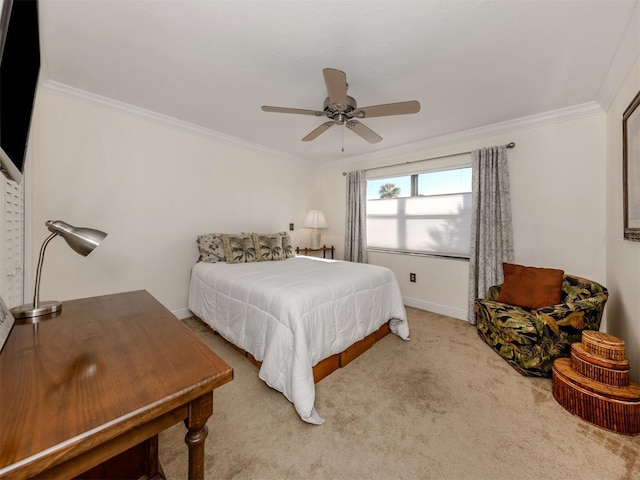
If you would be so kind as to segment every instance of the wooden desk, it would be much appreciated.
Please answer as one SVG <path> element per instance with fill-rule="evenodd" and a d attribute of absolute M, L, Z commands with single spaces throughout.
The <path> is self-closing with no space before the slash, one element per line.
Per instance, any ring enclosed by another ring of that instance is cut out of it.
<path fill-rule="evenodd" d="M 139 478 L 163 478 L 157 459 L 157 433 L 181 421 L 186 424 L 190 479 L 204 479 L 204 443 L 207 433 L 206 421 L 212 414 L 213 390 L 233 379 L 233 370 L 145 290 L 64 302 L 61 312 L 54 318 L 32 325 L 15 325 L 0 355 L 0 478 L 73 478 L 119 454 L 134 451 L 136 446 L 147 445 L 143 450 L 145 471 Z M 130 462 L 140 469 L 140 458 Z"/>
<path fill-rule="evenodd" d="M 306 247 L 302 248 L 300 247 L 296 247 L 296 254 L 300 254 L 307 255 L 312 252 L 322 252 L 323 258 L 327 258 L 325 253 L 330 252 L 331 254 L 331 259 L 335 258 L 334 257 L 334 250 L 335 250 L 334 246 L 328 247 L 326 245 L 320 248 L 316 249 Z"/>

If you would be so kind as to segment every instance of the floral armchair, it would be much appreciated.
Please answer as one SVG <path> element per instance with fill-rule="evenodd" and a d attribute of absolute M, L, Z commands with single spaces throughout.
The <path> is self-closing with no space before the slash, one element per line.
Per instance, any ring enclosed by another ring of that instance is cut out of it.
<path fill-rule="evenodd" d="M 489 287 L 487 298 L 476 300 L 474 308 L 478 335 L 502 357 L 524 376 L 550 377 L 554 360 L 560 357 L 569 357 L 572 343 L 580 342 L 582 329 L 599 330 L 601 320 L 608 294 L 607 288 L 593 281 L 564 273 L 562 277 L 561 303 L 536 309 L 531 309 L 498 302 L 497 299 L 502 285 Z"/>

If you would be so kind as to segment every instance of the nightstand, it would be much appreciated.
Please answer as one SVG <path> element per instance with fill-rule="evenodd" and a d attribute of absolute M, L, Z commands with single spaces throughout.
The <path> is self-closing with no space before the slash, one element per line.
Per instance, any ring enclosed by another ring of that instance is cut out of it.
<path fill-rule="evenodd" d="M 312 252 L 322 252 L 322 257 L 327 259 L 327 252 L 330 252 L 331 256 L 331 259 L 334 259 L 334 253 L 335 249 L 334 246 L 328 247 L 323 245 L 323 247 L 316 249 L 305 247 L 304 248 L 296 247 L 296 254 L 308 255 Z"/>

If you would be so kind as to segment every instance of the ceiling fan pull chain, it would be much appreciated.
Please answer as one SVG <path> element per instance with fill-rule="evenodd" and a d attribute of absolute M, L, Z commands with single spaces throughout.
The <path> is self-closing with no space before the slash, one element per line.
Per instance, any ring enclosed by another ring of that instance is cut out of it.
<path fill-rule="evenodd" d="M 341 131 L 342 133 L 342 146 L 341 151 L 344 152 L 344 124 L 343 122 Z"/>

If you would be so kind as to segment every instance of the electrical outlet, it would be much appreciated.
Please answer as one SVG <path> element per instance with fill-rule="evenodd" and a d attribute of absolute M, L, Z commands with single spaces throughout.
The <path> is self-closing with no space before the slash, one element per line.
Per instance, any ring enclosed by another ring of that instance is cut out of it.
<path fill-rule="evenodd" d="M 416 282 L 416 274 L 414 273 L 410 273 L 410 282 Z"/>

